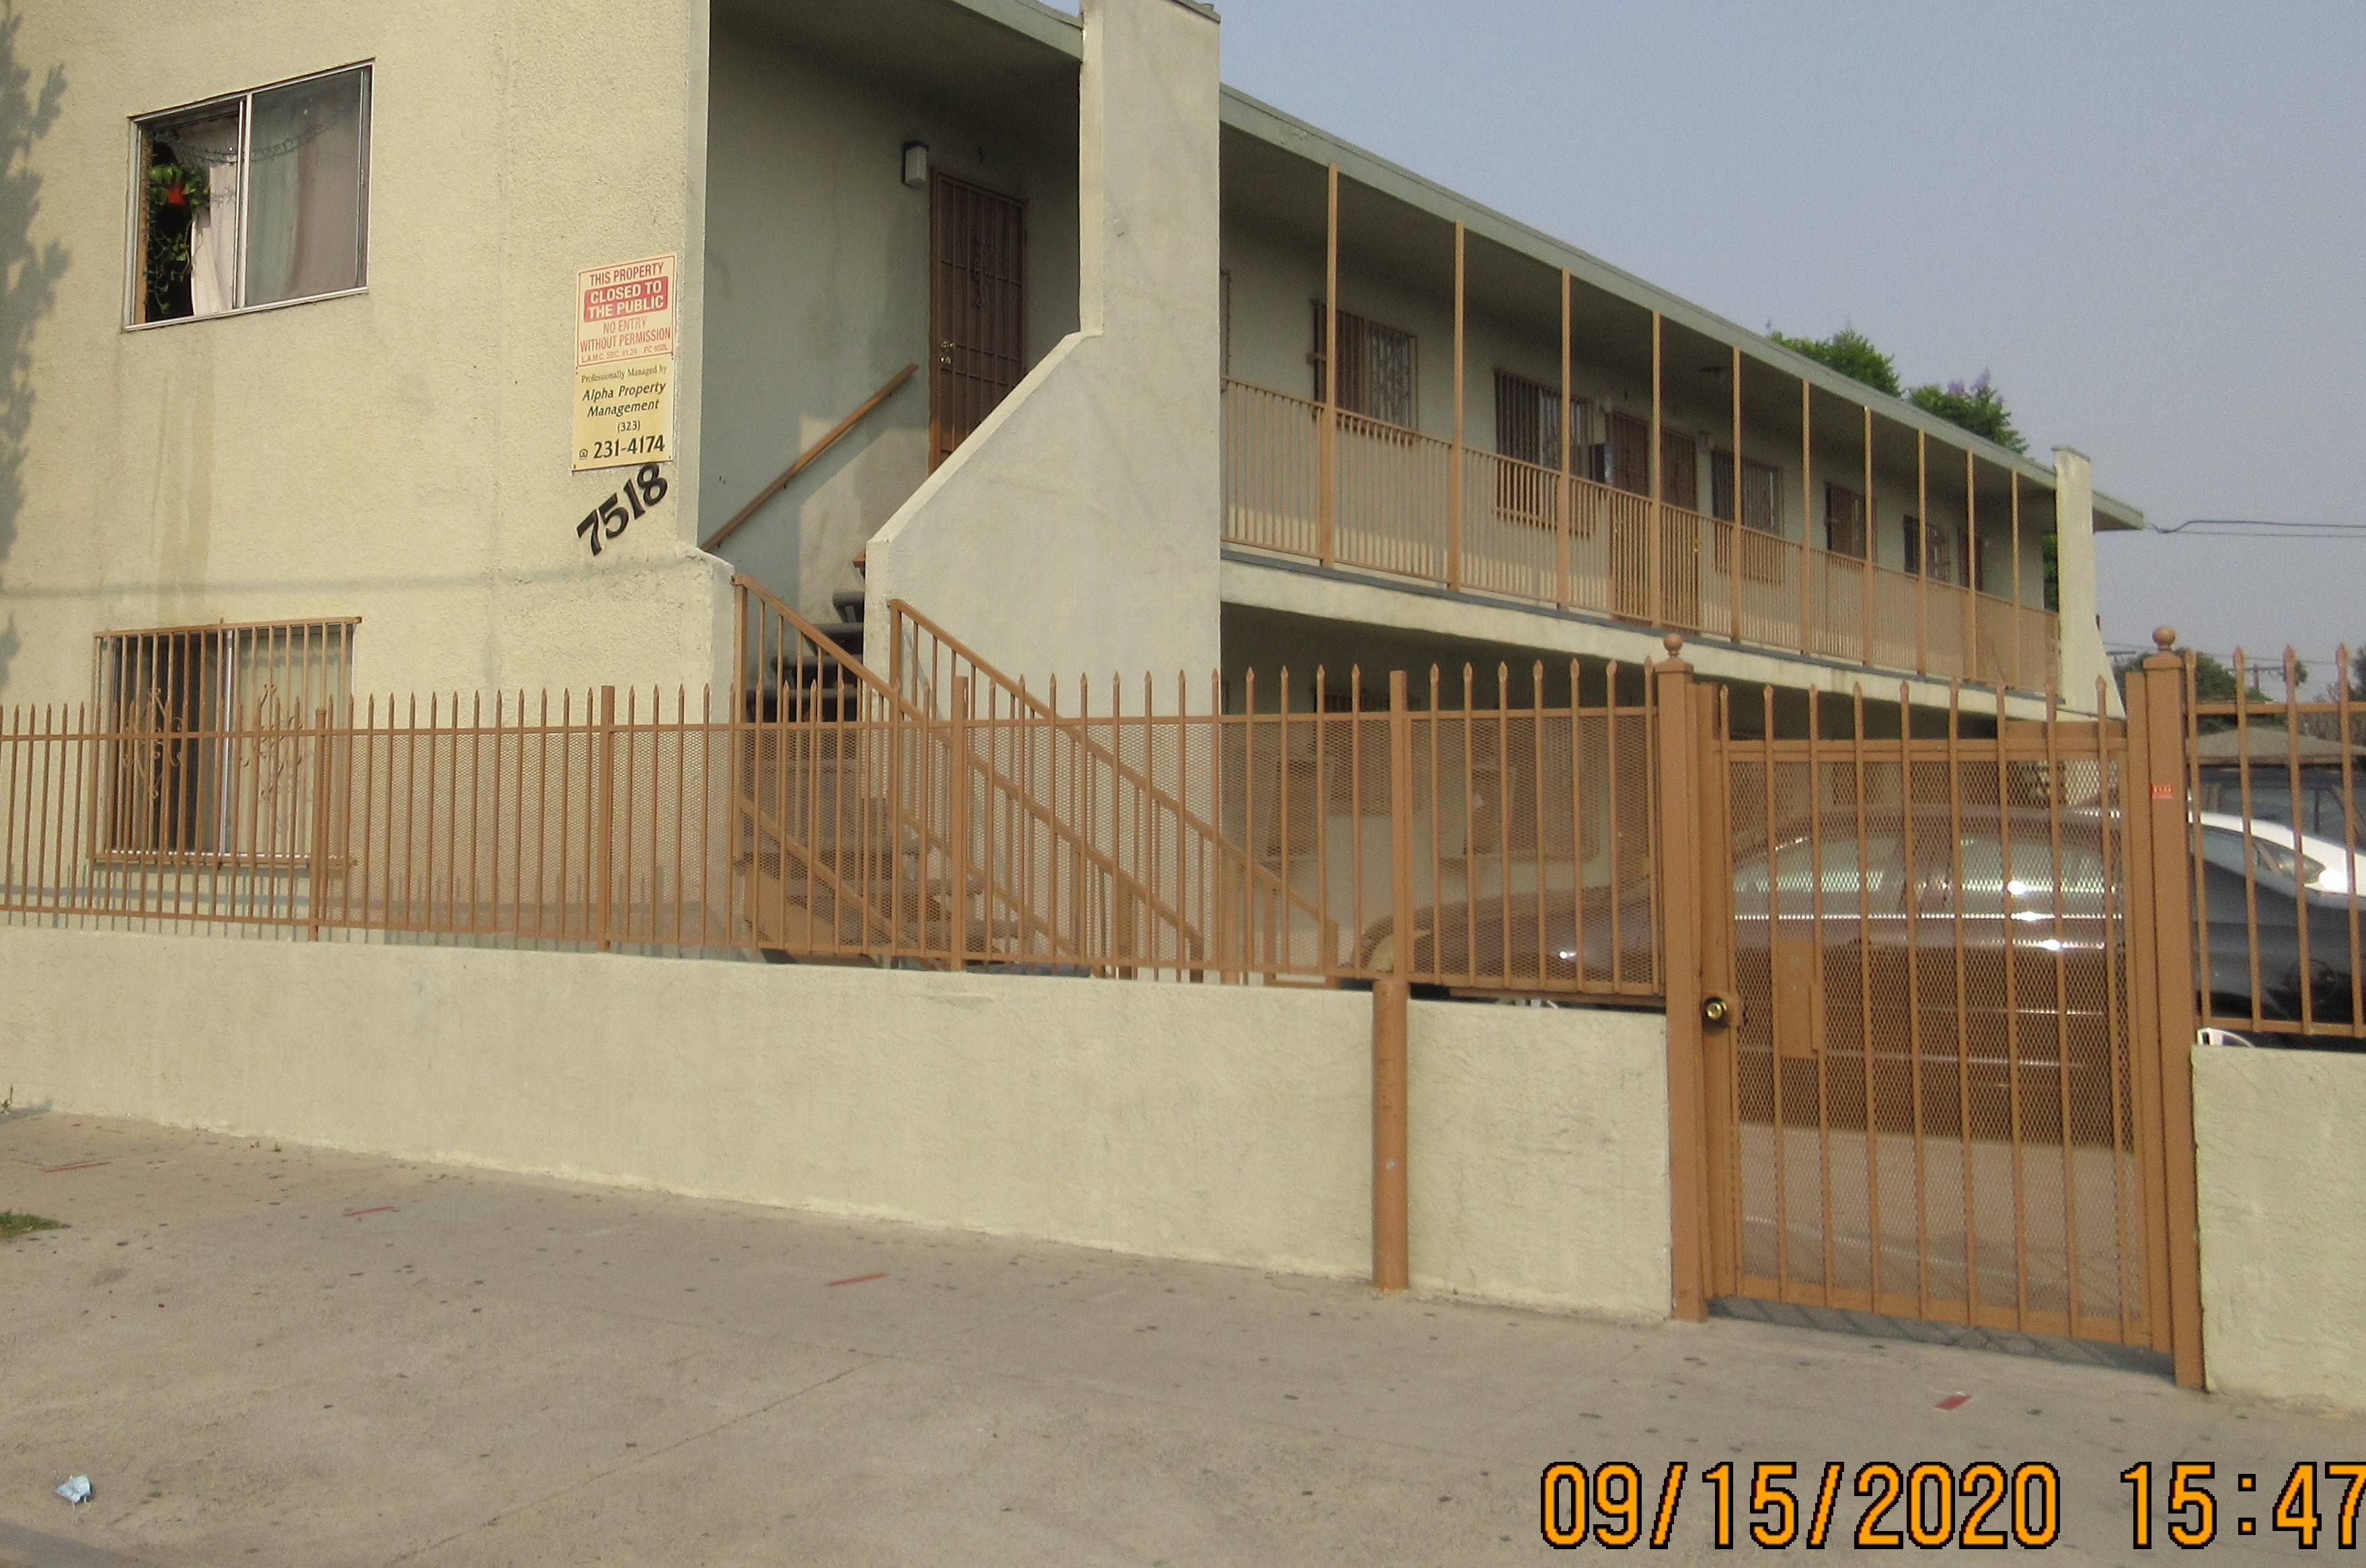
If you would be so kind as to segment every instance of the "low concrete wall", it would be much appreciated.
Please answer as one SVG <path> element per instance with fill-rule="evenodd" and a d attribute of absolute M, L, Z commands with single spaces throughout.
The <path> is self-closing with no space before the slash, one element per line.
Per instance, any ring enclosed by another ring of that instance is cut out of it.
<path fill-rule="evenodd" d="M 1408 1076 L 1408 1145 L 1411 1271 L 1418 1288 L 1644 1320 L 1666 1318 L 1672 1300 L 1666 1019 L 1654 1014 L 1417 1002 L 1411 1004 Z M 1369 1010 L 1357 1020 L 1368 1051 Z M 1358 1083 L 1359 1104 L 1368 1105 L 1369 1082 Z"/>
<path fill-rule="evenodd" d="M 1357 1276 L 1369 1268 L 1369 1003 L 1359 993 L 900 972 L 464 948 L 342 946 L 0 927 L 0 1079 L 27 1104 L 731 1198 L 1313 1273 Z M 1669 1299 L 1664 1023 L 1649 1015 L 1419 1002 L 1412 1019 L 1413 1268 L 1421 1287 L 1631 1318 L 1664 1317 Z"/>
<path fill-rule="evenodd" d="M 2204 1357 L 2212 1390 L 2265 1395 L 2366 1412 L 2366 1367 L 2356 1350 L 2366 1338 L 2366 1248 L 2358 1240 L 2357 1217 L 2366 1211 L 2366 1162 L 2358 1152 L 2366 1120 L 2366 1056 L 2345 1053 L 2200 1047 L 2193 1058 Z"/>

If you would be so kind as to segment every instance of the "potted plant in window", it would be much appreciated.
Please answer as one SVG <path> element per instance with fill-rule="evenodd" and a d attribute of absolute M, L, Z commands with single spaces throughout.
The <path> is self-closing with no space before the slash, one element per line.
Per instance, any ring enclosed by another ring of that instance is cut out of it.
<path fill-rule="evenodd" d="M 191 234 L 197 217 L 208 208 L 210 198 L 209 180 L 203 168 L 179 163 L 166 155 L 148 167 L 146 184 L 145 319 L 154 321 L 190 315 Z"/>

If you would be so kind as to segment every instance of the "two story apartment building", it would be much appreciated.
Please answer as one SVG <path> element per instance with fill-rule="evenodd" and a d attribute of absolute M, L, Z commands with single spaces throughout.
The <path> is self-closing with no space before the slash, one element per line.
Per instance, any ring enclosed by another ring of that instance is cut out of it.
<path fill-rule="evenodd" d="M 1776 687 L 1786 725 L 1812 689 L 1940 707 L 1953 680 L 1998 689 L 2008 713 L 2109 703 L 2094 614 L 2093 531 L 2144 526 L 2067 448 L 2046 465 L 1991 444 L 1221 84 L 1217 16 L 1189 0 L 1087 0 L 1081 18 L 1025 0 L 680 0 L 585 18 L 534 5 L 334 7 L 253 0 L 214 17 L 137 1 L 18 13 L 0 39 L 21 106 L 0 263 L 13 270 L 0 519 L 0 705 L 294 680 L 317 701 L 375 690 L 731 686 L 730 578 L 744 573 L 880 661 L 889 604 L 908 602 L 1017 678 L 1189 674 L 1190 701 L 1276 702 L 1336 706 L 1349 669 L 1639 666 L 1674 632 L 1704 677 Z"/>

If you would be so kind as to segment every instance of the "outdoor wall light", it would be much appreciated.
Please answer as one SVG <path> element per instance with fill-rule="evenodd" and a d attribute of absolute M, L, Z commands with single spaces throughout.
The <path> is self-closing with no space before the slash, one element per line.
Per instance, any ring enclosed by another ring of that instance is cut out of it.
<path fill-rule="evenodd" d="M 902 149 L 902 183 L 908 187 L 918 189 L 928 185 L 930 149 L 926 143 L 914 140 L 904 143 Z"/>

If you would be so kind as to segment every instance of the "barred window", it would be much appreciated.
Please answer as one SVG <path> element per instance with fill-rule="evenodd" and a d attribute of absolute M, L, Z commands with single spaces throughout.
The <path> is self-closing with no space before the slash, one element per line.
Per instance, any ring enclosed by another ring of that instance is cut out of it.
<path fill-rule="evenodd" d="M 1541 523 L 1550 523 L 1558 515 L 1554 487 L 1559 482 L 1534 470 L 1558 471 L 1561 468 L 1562 408 L 1559 391 L 1499 367 L 1494 374 L 1496 452 L 1514 462 L 1497 467 L 1497 509 L 1500 516 Z M 1574 448 L 1585 441 L 1591 409 L 1585 399 L 1571 399 L 1570 439 Z"/>
<path fill-rule="evenodd" d="M 1417 344 L 1414 335 L 1344 310 L 1335 311 L 1340 339 L 1338 403 L 1340 409 L 1405 428 L 1415 426 L 1417 414 Z M 1323 301 L 1313 301 L 1313 333 L 1314 398 L 1319 402 L 1325 398 L 1329 359 L 1324 340 L 1326 311 Z"/>
<path fill-rule="evenodd" d="M 1958 579 L 1955 557 L 1955 532 L 1943 525 L 1932 524 L 1927 529 L 1913 516 L 1902 518 L 1904 543 L 1904 570 L 1910 575 L 1927 575 L 1942 582 L 1955 583 Z M 1927 562 L 1924 556 L 1925 543 L 1929 550 Z"/>
<path fill-rule="evenodd" d="M 1745 457 L 1741 463 L 1741 491 L 1739 521 L 1743 527 L 1769 533 L 1781 532 L 1781 469 Z M 1711 454 L 1712 514 L 1720 521 L 1736 521 L 1733 475 L 1733 454 L 1721 448 Z"/>
<path fill-rule="evenodd" d="M 310 852 L 315 730 L 349 722 L 353 619 L 332 621 L 175 628 L 101 634 L 96 648 L 96 709 L 109 754 L 104 763 L 99 827 L 103 848 L 118 854 L 299 856 Z"/>

